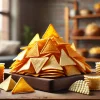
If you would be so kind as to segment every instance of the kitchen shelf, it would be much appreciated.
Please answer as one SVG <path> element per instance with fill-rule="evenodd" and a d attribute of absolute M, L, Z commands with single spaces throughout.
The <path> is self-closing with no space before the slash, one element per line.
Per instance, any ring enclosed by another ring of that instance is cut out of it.
<path fill-rule="evenodd" d="M 89 62 L 100 62 L 100 58 L 86 58 L 86 61 Z"/>
<path fill-rule="evenodd" d="M 100 16 L 100 14 L 89 14 L 85 16 L 77 15 L 73 17 L 68 17 L 71 19 L 79 19 L 92 18 L 99 18 Z"/>
<path fill-rule="evenodd" d="M 100 36 L 74 36 L 70 35 L 70 30 L 69 32 L 70 28 L 69 29 L 70 25 L 69 24 L 70 20 L 73 20 L 73 26 L 71 30 L 71 31 L 74 30 L 78 30 L 79 28 L 79 20 L 82 19 L 80 20 L 87 19 L 91 19 L 98 18 L 99 21 L 100 19 L 100 13 L 96 14 L 98 13 L 89 14 L 85 16 L 80 15 L 76 15 L 73 17 L 72 17 L 68 14 L 70 14 L 70 11 L 68 7 L 66 7 L 65 10 L 65 17 L 64 15 L 65 19 L 65 28 L 66 26 L 65 31 L 65 39 L 68 40 L 72 40 L 74 43 L 77 49 L 79 49 L 78 45 L 79 46 L 78 44 L 80 43 L 77 41 L 81 40 L 84 41 L 89 40 L 93 40 L 94 41 L 98 40 L 99 43 L 100 41 Z M 74 0 L 73 5 L 74 8 L 73 8 L 75 11 L 79 11 L 79 5 L 77 0 Z M 88 62 L 93 62 L 91 63 L 95 62 L 93 63 L 100 61 L 100 59 L 96 58 L 86 58 L 87 63 Z"/>
<path fill-rule="evenodd" d="M 76 40 L 100 40 L 100 36 L 72 36 L 69 38 Z"/>

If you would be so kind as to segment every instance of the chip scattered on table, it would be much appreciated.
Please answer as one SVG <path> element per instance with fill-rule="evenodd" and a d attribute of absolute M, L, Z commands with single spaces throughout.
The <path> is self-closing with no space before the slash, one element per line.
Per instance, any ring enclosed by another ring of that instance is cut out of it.
<path fill-rule="evenodd" d="M 2 89 L 6 91 L 9 91 L 13 89 L 16 84 L 16 82 L 12 79 L 11 74 L 8 78 L 3 81 L 0 85 L 0 89 Z"/>
<path fill-rule="evenodd" d="M 21 77 L 16 84 L 12 91 L 12 94 L 23 93 L 25 93 L 34 92 L 34 89 L 24 80 L 25 79 Z"/>

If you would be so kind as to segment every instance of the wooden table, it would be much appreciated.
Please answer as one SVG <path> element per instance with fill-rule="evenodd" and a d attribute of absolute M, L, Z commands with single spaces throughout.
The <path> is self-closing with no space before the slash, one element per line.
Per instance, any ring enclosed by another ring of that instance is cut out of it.
<path fill-rule="evenodd" d="M 100 91 L 91 91 L 91 94 L 89 95 L 85 95 L 77 93 L 66 91 L 68 90 L 58 92 L 56 93 L 50 93 L 37 90 L 34 91 L 36 92 L 24 94 L 11 94 L 11 92 L 6 92 L 3 90 L 1 90 L 0 95 L 0 99 L 100 99 Z M 5 70 L 5 72 L 9 72 L 9 70 Z"/>
<path fill-rule="evenodd" d="M 84 95 L 76 93 L 66 91 L 64 92 L 59 93 L 61 92 L 57 93 L 51 93 L 35 90 L 35 92 L 34 93 L 22 94 L 11 94 L 11 92 L 6 92 L 3 90 L 1 90 L 0 95 L 0 99 L 100 99 L 100 91 L 91 91 L 91 95 L 87 96 L 89 95 Z"/>

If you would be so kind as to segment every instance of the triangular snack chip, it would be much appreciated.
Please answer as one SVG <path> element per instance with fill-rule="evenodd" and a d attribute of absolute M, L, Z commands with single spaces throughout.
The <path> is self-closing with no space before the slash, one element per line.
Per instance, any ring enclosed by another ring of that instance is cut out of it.
<path fill-rule="evenodd" d="M 40 40 L 39 34 L 37 33 L 33 38 L 29 44 L 27 45 L 31 45 L 35 43 L 33 42 Z"/>
<path fill-rule="evenodd" d="M 21 74 L 27 74 L 25 73 L 34 74 L 35 72 L 35 71 L 32 64 L 31 64 L 29 68 L 29 69 L 16 72 L 16 73 Z"/>
<path fill-rule="evenodd" d="M 23 71 L 19 72 L 15 72 L 18 74 L 21 74 L 22 75 L 26 73 Z"/>
<path fill-rule="evenodd" d="M 84 63 L 83 63 L 80 61 L 74 58 L 73 58 L 79 66 L 81 66 L 84 71 L 86 71 L 86 69 Z"/>
<path fill-rule="evenodd" d="M 33 92 L 34 92 L 34 89 L 24 80 L 25 79 L 21 77 L 16 84 L 12 91 L 12 94 L 20 93 Z"/>
<path fill-rule="evenodd" d="M 30 58 L 17 72 L 26 71 L 24 72 L 34 73 L 34 69 L 32 65 L 31 64 Z"/>
<path fill-rule="evenodd" d="M 88 73 L 92 72 L 91 68 L 85 61 L 84 63 L 86 70 L 87 74 Z"/>
<path fill-rule="evenodd" d="M 65 43 L 61 37 L 51 37 L 55 40 L 53 41 L 57 41 L 55 42 L 59 45 L 68 44 L 66 43 Z"/>
<path fill-rule="evenodd" d="M 43 70 L 52 69 L 63 70 L 63 69 L 58 63 L 54 55 L 52 55 L 48 61 L 42 69 Z"/>
<path fill-rule="evenodd" d="M 48 53 L 48 54 L 41 55 L 41 57 L 49 57 L 53 54 L 52 53 Z"/>
<path fill-rule="evenodd" d="M 8 68 L 12 68 L 15 67 L 18 63 L 19 65 L 19 62 L 21 61 L 17 60 L 14 62 L 13 61 L 13 64 L 10 64 L 12 65 Z"/>
<path fill-rule="evenodd" d="M 6 91 L 9 91 L 13 89 L 16 83 L 11 77 L 11 74 L 9 77 L 0 84 L 0 88 Z"/>
<path fill-rule="evenodd" d="M 37 41 L 35 41 L 32 45 L 24 46 L 20 48 L 21 50 L 30 49 L 34 46 Z"/>
<path fill-rule="evenodd" d="M 61 52 L 60 63 L 61 66 L 72 65 L 76 65 L 76 64 L 66 53 L 62 48 Z"/>
<path fill-rule="evenodd" d="M 74 43 L 73 44 L 72 42 L 71 47 L 75 52 L 76 50 L 76 48 Z"/>
<path fill-rule="evenodd" d="M 45 44 L 47 40 L 48 39 L 42 39 L 38 41 L 39 52 L 40 50 L 41 52 L 41 50 Z"/>
<path fill-rule="evenodd" d="M 47 61 L 48 59 L 48 57 L 43 57 L 41 58 L 31 58 L 32 65 L 33 65 L 36 72 L 37 73 L 39 73 L 42 68 Z"/>
<path fill-rule="evenodd" d="M 12 70 L 11 68 L 10 72 L 16 72 L 28 61 L 25 59 L 21 61 L 14 61 L 18 63 L 16 63 L 11 65 L 12 66 Z"/>
<path fill-rule="evenodd" d="M 40 54 L 53 53 L 60 53 L 60 52 L 56 46 L 51 39 L 48 39 L 48 40 L 41 51 Z"/>
<path fill-rule="evenodd" d="M 36 43 L 28 52 L 26 57 L 38 57 L 39 56 L 39 52 L 38 43 Z"/>
<path fill-rule="evenodd" d="M 56 73 L 60 73 L 64 74 L 64 71 L 62 70 L 52 69 L 48 69 L 50 70 L 44 70 L 40 72 L 43 73 L 50 73 L 51 72 Z"/>
<path fill-rule="evenodd" d="M 68 55 L 73 58 L 79 58 L 83 60 L 85 60 L 85 58 L 83 57 L 75 51 L 72 49 L 70 45 L 66 45 L 66 48 L 68 52 Z"/>
<path fill-rule="evenodd" d="M 18 56 L 13 59 L 14 60 L 23 60 L 23 58 L 24 58 L 27 51 L 27 49 L 23 50 L 20 54 L 19 52 Z"/>
<path fill-rule="evenodd" d="M 54 28 L 52 24 L 49 24 L 49 25 L 46 31 L 42 37 L 43 39 L 53 37 L 51 36 L 60 37 Z"/>
<path fill-rule="evenodd" d="M 37 33 L 33 38 L 31 41 L 28 45 L 28 46 L 21 47 L 20 49 L 24 50 L 25 49 L 29 49 L 33 47 L 36 42 L 40 40 L 39 34 Z"/>
<path fill-rule="evenodd" d="M 66 65 L 68 66 L 64 66 L 66 76 L 67 75 L 68 76 L 77 75 L 82 74 L 80 72 L 75 65 Z"/>
<path fill-rule="evenodd" d="M 28 46 L 23 46 L 19 48 L 22 50 L 24 50 L 28 48 Z"/>
<path fill-rule="evenodd" d="M 88 84 L 84 81 L 83 80 L 79 80 L 75 82 L 70 86 L 69 91 L 71 91 L 83 94 L 89 95 L 90 92 Z"/>

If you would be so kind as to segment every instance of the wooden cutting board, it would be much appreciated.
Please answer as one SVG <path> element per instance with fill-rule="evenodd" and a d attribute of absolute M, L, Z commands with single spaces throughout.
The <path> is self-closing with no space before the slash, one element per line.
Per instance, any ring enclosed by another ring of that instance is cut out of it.
<path fill-rule="evenodd" d="M 42 78 L 38 77 L 28 76 L 16 74 L 12 74 L 12 78 L 17 82 L 20 77 L 22 77 L 35 89 L 44 91 L 49 92 L 55 92 L 60 91 L 66 89 L 67 90 L 72 83 L 78 80 L 83 80 L 84 78 L 84 76 L 83 75 L 79 75 L 67 77 L 55 78 L 56 79 L 50 78 Z M 5 76 L 9 75 L 9 73 L 4 73 L 7 75 Z"/>

